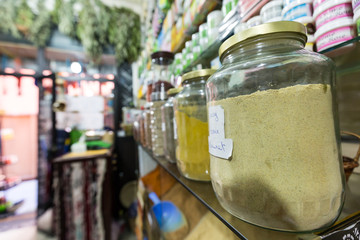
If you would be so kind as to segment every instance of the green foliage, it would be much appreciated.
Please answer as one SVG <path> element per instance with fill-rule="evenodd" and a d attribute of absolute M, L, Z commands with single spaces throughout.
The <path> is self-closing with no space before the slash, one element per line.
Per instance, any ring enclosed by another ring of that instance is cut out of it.
<path fill-rule="evenodd" d="M 99 62 L 101 60 L 101 56 L 103 52 L 103 48 L 107 43 L 107 28 L 109 21 L 108 10 L 106 6 L 99 1 L 81 0 L 82 5 L 83 7 L 80 13 L 79 17 L 79 21 L 77 27 L 77 35 L 79 39 L 80 39 L 85 51 L 89 56 L 95 63 Z"/>
<path fill-rule="evenodd" d="M 76 27 L 74 13 L 74 4 L 75 0 L 71 0 L 63 2 L 59 7 L 58 11 L 57 22 L 58 28 L 60 32 L 71 37 L 76 37 Z M 61 0 L 55 0 L 58 2 L 62 2 Z M 60 16 L 62 17 L 58 17 L 58 16 Z"/>
<path fill-rule="evenodd" d="M 60 14 L 60 8 L 61 8 L 63 4 L 63 0 L 55 0 L 55 5 L 53 11 L 51 12 L 52 20 L 57 26 L 59 24 Z"/>
<path fill-rule="evenodd" d="M 17 10 L 15 22 L 16 25 L 25 36 L 27 36 L 28 32 L 28 30 L 32 27 L 34 20 L 35 16 L 28 4 L 26 0 L 22 0 L 20 5 Z"/>
<path fill-rule="evenodd" d="M 17 28 L 14 20 L 16 17 L 16 9 L 13 0 L 2 0 L 0 6 L 0 31 L 18 38 L 20 37 L 20 34 Z"/>
<path fill-rule="evenodd" d="M 112 9 L 111 14 L 111 18 L 108 31 L 109 41 L 115 48 L 115 52 L 118 66 L 125 61 L 130 62 L 130 63 L 136 60 L 140 52 L 141 47 L 140 46 L 141 37 L 140 26 L 140 19 L 139 15 L 135 13 L 131 10 L 126 8 L 120 8 L 116 9 Z"/>
<path fill-rule="evenodd" d="M 119 65 L 126 61 L 130 63 L 136 60 L 140 52 L 141 39 L 140 24 L 140 16 L 130 9 L 124 8 L 110 8 L 106 6 L 99 0 L 55 0 L 55 9 L 51 12 L 45 8 L 44 0 L 38 0 L 38 15 L 33 13 L 26 0 L 0 0 L 0 31 L 11 35 L 15 37 L 23 37 L 31 41 L 36 45 L 41 47 L 45 46 L 51 35 L 53 23 L 58 24 L 59 31 L 71 37 L 78 37 L 82 44 L 86 53 L 92 60 L 95 64 L 100 62 L 104 47 L 108 45 L 114 46 L 117 63 Z M 79 3 L 83 6 L 78 17 L 74 16 L 74 6 L 75 2 Z"/>
<path fill-rule="evenodd" d="M 51 35 L 52 22 L 51 21 L 51 13 L 48 11 L 46 9 L 43 1 L 39 1 L 38 4 L 39 15 L 37 15 L 30 29 L 29 40 L 33 42 L 36 46 L 44 47 L 48 41 Z"/>

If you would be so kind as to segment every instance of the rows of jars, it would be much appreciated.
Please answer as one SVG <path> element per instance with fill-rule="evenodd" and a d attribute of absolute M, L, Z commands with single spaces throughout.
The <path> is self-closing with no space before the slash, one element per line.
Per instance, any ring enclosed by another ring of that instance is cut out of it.
<path fill-rule="evenodd" d="M 179 171 L 185 178 L 196 181 L 211 181 L 216 196 L 220 203 L 228 212 L 245 221 L 266 228 L 294 232 L 309 232 L 325 228 L 333 224 L 339 215 L 344 201 L 344 179 L 339 142 L 339 132 L 336 100 L 335 95 L 335 67 L 331 60 L 324 56 L 304 49 L 307 37 L 304 26 L 296 22 L 287 22 L 283 21 L 263 24 L 241 32 L 228 39 L 220 46 L 219 55 L 222 66 L 219 70 L 202 69 L 183 74 L 180 88 L 173 88 L 169 68 L 175 56 L 169 52 L 156 52 L 152 54 L 152 68 L 155 74 L 153 82 L 147 86 L 147 103 L 140 119 L 139 141 L 145 147 L 151 150 L 154 156 L 163 156 L 171 163 L 176 164 Z"/>

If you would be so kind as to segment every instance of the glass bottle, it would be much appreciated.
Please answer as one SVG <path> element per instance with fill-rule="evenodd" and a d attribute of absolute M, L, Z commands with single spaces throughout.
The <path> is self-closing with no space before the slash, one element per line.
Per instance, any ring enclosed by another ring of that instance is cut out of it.
<path fill-rule="evenodd" d="M 174 55 L 170 52 L 160 51 L 161 52 L 156 52 L 151 55 L 152 61 L 152 69 L 154 72 L 154 78 L 151 97 L 152 103 L 150 108 L 151 122 L 151 129 L 152 149 L 154 156 L 163 156 L 164 154 L 162 129 L 161 112 L 161 107 L 165 102 L 167 98 L 166 91 L 173 87 L 170 82 L 171 78 L 171 72 L 170 68 L 172 63 L 174 59 Z"/>
<path fill-rule="evenodd" d="M 243 220 L 262 227 L 283 231 L 300 232 L 312 231 L 330 226 L 339 216 L 344 200 L 344 177 L 339 140 L 339 133 L 335 86 L 335 67 L 332 61 L 323 55 L 307 51 L 304 47 L 307 38 L 305 28 L 301 23 L 283 21 L 264 24 L 243 31 L 230 38 L 222 44 L 219 50 L 220 59 L 223 65 L 207 82 L 206 90 L 209 120 L 209 147 L 212 185 L 221 204 L 227 211 Z"/>
<path fill-rule="evenodd" d="M 216 71 L 208 68 L 187 73 L 182 76 L 182 81 L 183 89 L 180 93 L 176 95 L 174 102 L 174 108 L 177 132 L 177 137 L 176 158 L 178 168 L 182 175 L 190 179 L 204 181 L 210 181 L 210 167 L 208 147 L 208 127 L 206 106 L 205 85 L 207 78 Z"/>
<path fill-rule="evenodd" d="M 161 107 L 162 121 L 163 140 L 164 144 L 164 153 L 165 157 L 169 162 L 174 163 L 176 162 L 176 158 L 175 151 L 176 144 L 175 142 L 177 137 L 174 133 L 175 129 L 174 128 L 174 120 L 175 122 L 173 107 L 174 96 L 178 93 L 183 89 L 181 88 L 173 88 L 167 91 L 168 99 L 165 104 Z"/>

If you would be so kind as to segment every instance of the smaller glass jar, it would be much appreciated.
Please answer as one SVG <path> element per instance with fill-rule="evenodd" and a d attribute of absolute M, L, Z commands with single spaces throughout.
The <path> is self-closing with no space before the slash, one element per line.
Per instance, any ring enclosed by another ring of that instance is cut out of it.
<path fill-rule="evenodd" d="M 146 145 L 145 130 L 145 119 L 146 113 L 143 107 L 142 106 L 142 111 L 140 117 L 141 115 L 139 123 L 140 125 L 140 143 L 144 146 Z"/>
<path fill-rule="evenodd" d="M 145 140 L 145 147 L 147 147 L 149 149 L 153 148 L 152 147 L 152 141 L 151 124 L 151 113 L 150 108 L 152 104 L 149 102 L 147 103 L 146 103 L 144 112 L 145 112 L 144 124 Z"/>
<path fill-rule="evenodd" d="M 177 133 L 176 159 L 178 168 L 181 174 L 187 178 L 194 180 L 206 181 L 210 181 L 210 167 L 208 147 L 208 128 L 206 104 L 205 89 L 206 80 L 216 71 L 212 69 L 204 69 L 190 72 L 183 75 L 182 80 L 183 90 L 174 98 L 174 108 Z"/>
<path fill-rule="evenodd" d="M 152 145 L 151 143 L 153 154 L 156 156 L 164 156 L 163 140 L 163 136 L 161 126 L 161 107 L 167 99 L 166 91 L 174 87 L 171 83 L 171 65 L 174 59 L 174 54 L 170 52 L 160 51 L 154 53 L 151 55 L 152 61 L 152 68 L 154 72 L 153 91 L 151 96 L 152 104 L 150 108 L 151 122 L 151 137 Z"/>
<path fill-rule="evenodd" d="M 174 54 L 170 52 L 163 51 L 159 51 L 152 54 L 151 55 L 152 61 L 152 65 L 153 77 L 151 98 L 151 102 L 164 100 L 166 95 L 166 91 L 173 87 L 170 81 L 171 79 L 171 65 L 174 59 Z"/>
<path fill-rule="evenodd" d="M 175 156 L 176 145 L 175 140 L 176 142 L 174 131 L 174 124 L 175 118 L 174 120 L 173 102 L 175 95 L 179 93 L 182 89 L 183 88 L 173 88 L 167 91 L 168 99 L 165 104 L 161 107 L 162 121 L 163 140 L 164 144 L 164 153 L 165 157 L 169 162 L 174 163 L 176 162 L 176 154 Z"/>

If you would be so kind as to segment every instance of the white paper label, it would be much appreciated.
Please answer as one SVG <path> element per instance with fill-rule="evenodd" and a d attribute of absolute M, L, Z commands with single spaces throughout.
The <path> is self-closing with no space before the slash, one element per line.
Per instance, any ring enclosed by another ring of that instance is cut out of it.
<path fill-rule="evenodd" d="M 209 114 L 209 135 L 208 139 L 209 143 L 209 153 L 214 156 L 225 159 L 229 159 L 232 155 L 233 149 L 233 143 L 232 139 L 225 139 L 224 118 L 224 109 L 220 106 L 210 106 L 208 114 Z"/>
<path fill-rule="evenodd" d="M 233 147 L 233 143 L 232 139 L 219 139 L 213 138 L 209 136 L 209 153 L 214 156 L 221 158 L 228 159 L 232 156 Z"/>
<path fill-rule="evenodd" d="M 166 129 L 165 122 L 162 122 L 161 129 L 162 127 L 162 132 L 165 132 Z"/>
<path fill-rule="evenodd" d="M 224 111 L 221 106 L 210 106 L 209 109 L 209 136 L 211 137 L 224 139 L 225 138 L 224 123 Z"/>

